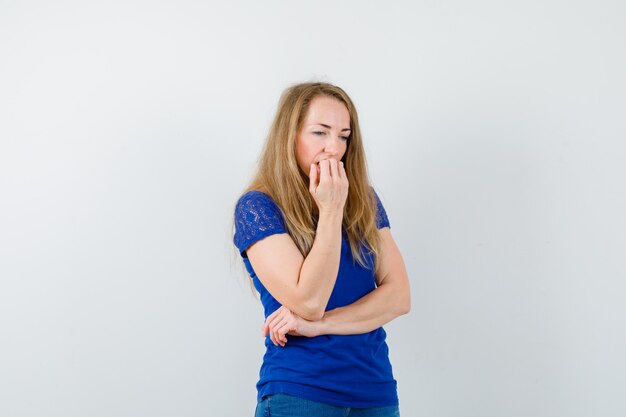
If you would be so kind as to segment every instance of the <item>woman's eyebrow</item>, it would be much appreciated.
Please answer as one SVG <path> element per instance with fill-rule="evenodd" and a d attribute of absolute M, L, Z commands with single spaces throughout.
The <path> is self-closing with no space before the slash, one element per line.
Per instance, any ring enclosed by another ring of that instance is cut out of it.
<path fill-rule="evenodd" d="M 316 123 L 314 124 L 322 126 L 328 129 L 331 129 L 331 126 L 324 124 L 320 123 Z M 351 131 L 351 129 L 349 128 L 345 128 L 341 130 L 342 132 L 345 131 Z"/>

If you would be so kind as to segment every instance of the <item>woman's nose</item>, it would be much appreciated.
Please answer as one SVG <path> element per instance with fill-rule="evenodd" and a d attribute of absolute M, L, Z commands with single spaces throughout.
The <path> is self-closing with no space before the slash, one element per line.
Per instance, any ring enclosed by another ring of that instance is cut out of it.
<path fill-rule="evenodd" d="M 329 135 L 326 141 L 324 151 L 333 154 L 337 154 L 339 149 L 339 142 L 340 140 L 338 136 Z"/>

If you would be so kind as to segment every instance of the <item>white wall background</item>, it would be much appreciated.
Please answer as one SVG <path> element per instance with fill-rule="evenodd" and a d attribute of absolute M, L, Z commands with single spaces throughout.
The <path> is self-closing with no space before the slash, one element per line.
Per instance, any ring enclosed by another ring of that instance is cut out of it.
<path fill-rule="evenodd" d="M 292 83 L 314 79 L 338 83 L 352 96 L 360 113 L 371 175 L 385 206 L 411 278 L 413 311 L 386 326 L 403 416 L 568 416 L 626 416 L 626 296 L 626 143 L 626 4 L 621 1 L 429 1 L 352 1 L 259 1 L 235 2 L 153 1 L 0 1 L 0 413 L 3 417 L 50 416 L 252 416 L 263 347 L 260 332 L 262 313 L 232 255 L 229 225 L 237 196 L 250 177 L 282 89 Z"/>

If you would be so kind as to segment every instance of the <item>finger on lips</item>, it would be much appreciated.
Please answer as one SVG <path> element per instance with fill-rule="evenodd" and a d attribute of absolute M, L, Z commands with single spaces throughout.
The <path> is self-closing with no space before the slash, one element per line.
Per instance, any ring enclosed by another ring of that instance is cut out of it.
<path fill-rule="evenodd" d="M 332 177 L 337 178 L 339 175 L 338 169 L 337 162 L 336 160 L 332 159 L 330 163 L 330 165 L 331 173 Z"/>
<path fill-rule="evenodd" d="M 318 168 L 316 164 L 314 163 L 312 163 L 310 167 L 310 170 L 309 175 L 312 182 L 314 182 L 317 176 L 317 170 Z"/>
<path fill-rule="evenodd" d="M 330 164 L 328 160 L 324 160 L 320 161 L 320 172 L 321 170 L 320 177 L 322 178 L 326 178 L 330 176 L 330 168 L 329 164 Z"/>

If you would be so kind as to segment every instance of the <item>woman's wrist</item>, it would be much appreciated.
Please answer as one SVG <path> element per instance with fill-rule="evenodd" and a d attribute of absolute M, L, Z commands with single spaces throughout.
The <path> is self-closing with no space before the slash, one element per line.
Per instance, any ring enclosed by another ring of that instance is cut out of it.
<path fill-rule="evenodd" d="M 333 225 L 337 224 L 341 225 L 343 220 L 343 209 L 337 209 L 333 210 L 324 210 L 320 211 L 318 224 L 328 224 Z"/>
<path fill-rule="evenodd" d="M 308 337 L 315 337 L 323 334 L 324 328 L 323 318 L 320 320 L 315 321 L 311 321 L 301 318 L 300 317 L 300 322 L 296 331 L 301 335 Z"/>
<path fill-rule="evenodd" d="M 321 319 L 315 322 L 315 330 L 317 335 L 331 334 L 331 325 L 332 321 L 331 319 L 333 314 L 333 310 L 328 310 L 330 311 L 326 311 Z"/>

